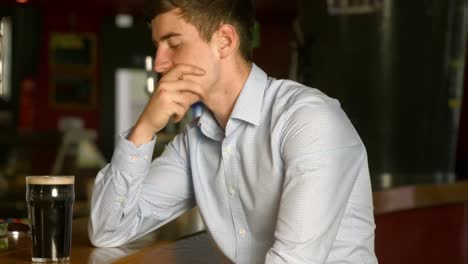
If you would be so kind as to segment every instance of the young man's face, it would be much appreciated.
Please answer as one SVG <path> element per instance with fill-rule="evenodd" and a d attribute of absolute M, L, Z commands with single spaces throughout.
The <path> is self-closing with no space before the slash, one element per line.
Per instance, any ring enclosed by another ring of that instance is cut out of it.
<path fill-rule="evenodd" d="M 203 85 L 209 87 L 216 81 L 216 68 L 218 59 L 216 53 L 216 47 L 212 41 L 207 42 L 201 38 L 195 26 L 185 21 L 182 17 L 179 9 L 175 9 L 159 15 L 153 19 L 151 23 L 152 27 L 152 36 L 157 48 L 155 60 L 155 71 L 163 75 L 169 71 L 178 64 L 189 64 L 197 66 L 205 70 L 206 74 L 202 77 L 188 76 L 183 77 L 193 78 Z"/>

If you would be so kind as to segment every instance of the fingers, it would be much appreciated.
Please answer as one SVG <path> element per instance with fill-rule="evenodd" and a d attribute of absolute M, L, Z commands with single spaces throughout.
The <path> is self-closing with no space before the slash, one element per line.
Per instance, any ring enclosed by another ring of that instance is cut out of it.
<path fill-rule="evenodd" d="M 183 80 L 185 75 L 190 75 L 201 76 L 205 74 L 205 70 L 197 66 L 188 64 L 178 64 L 168 72 L 161 78 L 162 81 L 166 81 Z"/>
<path fill-rule="evenodd" d="M 163 81 L 158 83 L 158 89 L 157 87 L 158 92 L 177 92 L 181 93 L 186 92 L 192 93 L 196 95 L 201 99 L 203 98 L 203 90 L 200 84 L 194 81 L 185 79 L 184 80 L 170 81 Z"/>
<path fill-rule="evenodd" d="M 189 107 L 193 104 L 200 100 L 200 97 L 196 94 L 189 92 L 182 92 L 174 97 L 174 102 L 182 106 L 188 110 Z"/>
<path fill-rule="evenodd" d="M 172 117 L 174 122 L 176 123 L 182 120 L 190 108 L 191 105 L 197 101 L 195 96 L 192 93 L 192 96 L 187 95 L 178 97 L 177 98 L 174 102 L 175 103 L 173 107 L 172 108 Z M 181 100 L 176 100 L 179 99 Z"/>
<path fill-rule="evenodd" d="M 186 112 L 190 109 L 191 105 L 195 103 L 201 99 L 197 94 L 190 91 L 182 91 L 174 89 L 162 89 L 158 90 L 156 94 L 152 94 L 154 95 L 156 100 L 161 102 L 157 104 L 161 106 L 161 108 L 167 113 L 168 117 L 172 116 L 175 122 L 179 121 L 185 116 Z"/>
<path fill-rule="evenodd" d="M 201 68 L 193 65 L 179 64 L 163 75 L 159 81 L 156 89 L 142 114 L 137 122 L 139 127 L 143 127 L 152 132 L 158 132 L 166 126 L 168 121 L 172 118 L 174 122 L 178 122 L 182 120 L 192 104 L 198 101 L 203 101 L 203 96 L 204 92 L 199 80 L 194 77 L 204 75 L 205 71 Z"/>
<path fill-rule="evenodd" d="M 174 112 L 172 116 L 173 121 L 176 123 L 180 122 L 184 117 L 187 111 L 188 110 L 184 107 L 180 105 L 178 105 L 174 108 Z"/>

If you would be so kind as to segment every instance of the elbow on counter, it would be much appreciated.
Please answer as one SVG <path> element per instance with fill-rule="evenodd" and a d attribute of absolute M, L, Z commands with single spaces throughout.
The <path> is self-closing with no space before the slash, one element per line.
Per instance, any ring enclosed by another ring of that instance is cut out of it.
<path fill-rule="evenodd" d="M 88 223 L 88 237 L 91 244 L 96 247 L 117 247 L 121 246 L 127 242 L 127 239 L 121 235 L 118 235 L 114 232 L 102 232 L 100 228 L 94 228 L 93 223 L 92 225 L 92 220 L 91 217 Z"/>

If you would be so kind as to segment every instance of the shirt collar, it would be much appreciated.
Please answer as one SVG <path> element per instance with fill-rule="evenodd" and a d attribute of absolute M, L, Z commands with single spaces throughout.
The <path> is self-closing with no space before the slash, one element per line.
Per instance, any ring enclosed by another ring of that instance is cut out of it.
<path fill-rule="evenodd" d="M 236 102 L 232 113 L 230 118 L 233 118 L 242 120 L 257 126 L 259 125 L 261 116 L 261 112 L 263 104 L 264 95 L 267 83 L 267 74 L 255 64 L 253 64 L 251 71 L 247 80 Z"/>
<path fill-rule="evenodd" d="M 252 64 L 252 68 L 239 96 L 236 101 L 233 111 L 231 114 L 230 119 L 239 119 L 257 126 L 260 124 L 261 112 L 263 104 L 264 95 L 268 79 L 267 74 L 255 64 Z M 211 112 L 205 107 L 199 119 L 198 125 L 204 134 L 213 139 L 220 140 L 223 136 L 215 119 Z"/>
<path fill-rule="evenodd" d="M 211 111 L 204 107 L 204 109 L 198 121 L 198 126 L 204 135 L 214 140 L 221 141 L 224 136 L 222 131 L 221 131 L 219 126 Z"/>

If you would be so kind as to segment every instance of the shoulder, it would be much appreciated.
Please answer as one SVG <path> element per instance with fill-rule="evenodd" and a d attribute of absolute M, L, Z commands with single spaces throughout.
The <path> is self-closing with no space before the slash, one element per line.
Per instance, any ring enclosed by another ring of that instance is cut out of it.
<path fill-rule="evenodd" d="M 302 134 L 306 135 L 312 139 L 316 139 L 317 143 L 322 142 L 328 144 L 333 141 L 339 145 L 347 145 L 360 143 L 360 139 L 356 131 L 351 122 L 342 108 L 338 100 L 328 96 L 318 89 L 305 86 L 296 82 L 287 80 L 277 80 L 272 83 L 272 87 L 276 86 L 276 90 L 273 103 L 272 120 L 275 125 L 275 129 L 281 138 L 290 138 Z"/>
<path fill-rule="evenodd" d="M 302 84 L 289 80 L 279 80 L 271 79 L 269 87 L 267 91 L 273 99 L 272 104 L 276 109 L 280 109 L 283 113 L 292 109 L 296 109 L 302 107 L 315 108 L 317 109 L 330 107 L 333 108 L 340 108 L 340 104 L 338 100 L 330 97 L 318 89 L 306 86 Z"/>
<path fill-rule="evenodd" d="M 301 117 L 309 120 L 327 115 L 329 118 L 333 118 L 333 115 L 340 115 L 344 114 L 341 108 L 339 101 L 327 95 L 318 89 L 306 86 L 302 84 L 289 80 L 276 80 L 272 79 L 270 83 L 267 93 L 270 93 L 271 102 L 273 118 L 278 119 L 285 118 L 290 119 L 293 117 Z"/>

